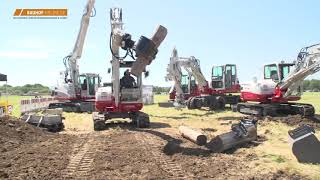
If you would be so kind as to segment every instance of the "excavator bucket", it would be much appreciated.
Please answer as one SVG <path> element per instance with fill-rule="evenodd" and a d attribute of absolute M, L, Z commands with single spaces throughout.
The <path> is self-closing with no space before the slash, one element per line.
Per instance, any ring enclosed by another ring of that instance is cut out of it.
<path fill-rule="evenodd" d="M 292 130 L 288 131 L 290 141 L 292 146 L 292 151 L 295 156 L 299 162 L 304 163 L 308 163 L 319 164 L 320 162 L 320 143 L 316 136 L 315 135 L 315 131 L 312 127 L 307 125 L 304 125 Z"/>
<path fill-rule="evenodd" d="M 20 117 L 21 120 L 29 124 L 42 128 L 44 128 L 51 132 L 57 132 L 63 130 L 64 128 L 62 113 L 63 112 L 62 108 L 59 108 L 55 109 L 48 109 L 46 110 L 42 113 L 34 114 L 36 113 L 30 114 L 25 114 Z"/>
<path fill-rule="evenodd" d="M 131 68 L 131 73 L 136 76 L 137 76 L 144 71 L 146 66 L 150 64 L 155 57 L 158 51 L 158 48 L 167 35 L 167 29 L 159 24 L 153 36 L 149 39 L 143 36 L 141 36 L 141 37 L 137 43 L 135 48 L 137 59 L 133 64 Z"/>

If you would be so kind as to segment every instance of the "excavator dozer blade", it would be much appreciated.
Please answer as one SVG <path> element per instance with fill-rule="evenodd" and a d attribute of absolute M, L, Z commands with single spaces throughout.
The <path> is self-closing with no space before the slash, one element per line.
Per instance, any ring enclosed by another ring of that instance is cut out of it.
<path fill-rule="evenodd" d="M 289 140 L 291 141 L 292 148 L 292 152 L 299 162 L 304 163 L 308 163 L 319 164 L 320 162 L 320 153 L 319 155 L 320 149 L 320 143 L 316 136 L 315 137 L 315 132 L 313 128 L 312 127 L 307 125 L 304 125 L 288 132 L 289 136 Z"/>
<path fill-rule="evenodd" d="M 157 49 L 165 38 L 167 34 L 167 29 L 159 24 L 153 36 L 149 39 L 143 36 L 140 39 L 136 46 L 136 54 L 137 58 L 135 62 L 133 64 L 131 68 L 131 73 L 136 76 L 137 76 L 145 70 L 145 67 L 151 63 L 158 51 L 158 49 Z"/>
<path fill-rule="evenodd" d="M 174 102 L 159 102 L 158 105 L 160 107 L 168 108 L 175 107 L 173 103 Z"/>

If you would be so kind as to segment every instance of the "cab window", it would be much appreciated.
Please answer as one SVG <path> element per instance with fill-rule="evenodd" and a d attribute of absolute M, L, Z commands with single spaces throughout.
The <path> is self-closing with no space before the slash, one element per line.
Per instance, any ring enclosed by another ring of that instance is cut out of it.
<path fill-rule="evenodd" d="M 264 79 L 268 79 L 279 80 L 278 73 L 278 69 L 276 65 L 274 64 L 272 65 L 268 65 L 264 67 Z"/>
<path fill-rule="evenodd" d="M 188 88 L 189 76 L 187 75 L 182 75 L 181 80 L 181 87 L 183 92 L 186 93 L 188 92 Z"/>
<path fill-rule="evenodd" d="M 93 77 L 89 77 L 89 95 L 95 95 L 95 85 L 94 87 L 95 83 L 95 78 Z"/>
<path fill-rule="evenodd" d="M 87 90 L 87 80 L 86 76 L 80 76 L 80 81 L 81 89 L 83 90 Z"/>
<path fill-rule="evenodd" d="M 215 79 L 222 79 L 223 77 L 223 67 L 221 66 L 216 66 L 218 67 L 213 67 L 212 73 L 212 77 Z"/>
<path fill-rule="evenodd" d="M 282 68 L 282 77 L 283 75 L 282 79 L 285 79 L 288 75 L 290 71 L 290 66 L 285 66 L 283 67 Z"/>

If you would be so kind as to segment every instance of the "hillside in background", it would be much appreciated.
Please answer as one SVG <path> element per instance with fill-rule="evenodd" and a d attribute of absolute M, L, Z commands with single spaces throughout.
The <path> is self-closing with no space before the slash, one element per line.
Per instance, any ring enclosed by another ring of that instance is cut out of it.
<path fill-rule="evenodd" d="M 27 84 L 23 86 L 18 86 L 4 85 L 0 86 L 0 91 L 1 93 L 5 93 L 7 92 L 12 95 L 31 95 L 46 94 L 50 94 L 51 92 L 50 88 L 46 86 L 44 86 L 40 84 Z"/>

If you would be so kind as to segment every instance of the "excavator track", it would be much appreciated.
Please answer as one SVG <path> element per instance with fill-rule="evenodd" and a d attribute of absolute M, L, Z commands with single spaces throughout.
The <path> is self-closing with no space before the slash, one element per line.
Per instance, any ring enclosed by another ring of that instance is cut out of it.
<path fill-rule="evenodd" d="M 90 134 L 89 134 L 73 147 L 73 154 L 70 158 L 69 164 L 63 173 L 64 178 L 67 179 L 72 179 L 76 178 L 83 179 L 87 179 L 89 175 L 88 173 L 90 172 L 93 161 L 93 157 L 94 153 L 91 151 L 91 147 L 92 139 Z"/>
<path fill-rule="evenodd" d="M 237 111 L 243 114 L 249 115 L 260 116 L 279 116 L 296 115 L 300 115 L 304 117 L 313 117 L 315 113 L 315 109 L 314 108 L 311 104 L 297 103 L 275 103 L 267 104 L 247 103 L 238 103 L 237 107 Z"/>
<path fill-rule="evenodd" d="M 150 137 L 150 135 L 143 133 L 138 134 L 135 134 L 135 138 L 140 141 L 141 145 L 141 146 L 145 148 L 147 152 L 150 152 L 155 161 L 159 164 L 161 169 L 168 173 L 169 177 L 166 179 L 194 179 L 193 175 L 183 170 L 182 166 L 178 163 L 173 160 L 168 156 L 167 156 L 160 151 L 158 150 L 160 149 L 159 144 L 161 144 L 158 139 L 154 138 L 155 137 Z"/>

